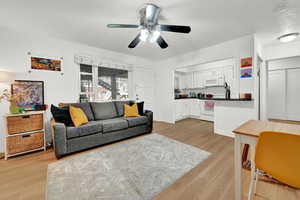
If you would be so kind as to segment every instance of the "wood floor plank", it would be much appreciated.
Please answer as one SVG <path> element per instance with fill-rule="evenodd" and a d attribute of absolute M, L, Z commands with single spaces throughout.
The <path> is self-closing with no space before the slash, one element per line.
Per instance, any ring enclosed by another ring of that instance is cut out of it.
<path fill-rule="evenodd" d="M 231 138 L 214 134 L 213 129 L 213 123 L 194 119 L 184 119 L 175 124 L 170 124 L 162 122 L 155 122 L 153 132 L 158 133 L 165 136 L 196 147 L 211 153 L 211 156 L 182 177 L 175 183 L 155 197 L 156 200 L 234 200 L 234 140 Z M 53 150 L 48 150 L 45 152 L 39 152 L 13 158 L 10 158 L 8 161 L 0 160 L 0 200 L 43 200 L 45 195 L 47 171 L 47 167 L 49 163 L 57 161 L 54 156 Z M 257 187 L 257 193 L 253 200 L 281 200 L 283 199 L 296 200 L 300 199 L 300 191 L 280 185 L 259 181 Z M 242 198 L 247 199 L 247 194 L 249 182 L 249 172 L 244 170 L 243 175 L 245 179 L 243 186 L 244 190 Z M 108 147 L 110 145 L 71 155 L 74 156 L 99 149 Z"/>

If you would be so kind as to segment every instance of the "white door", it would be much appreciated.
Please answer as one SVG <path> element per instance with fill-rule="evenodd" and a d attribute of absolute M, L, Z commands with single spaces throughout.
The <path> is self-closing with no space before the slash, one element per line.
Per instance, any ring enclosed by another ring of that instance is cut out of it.
<path fill-rule="evenodd" d="M 134 89 L 135 93 L 134 98 L 138 97 L 139 101 L 144 101 L 144 108 L 149 110 L 153 110 L 154 94 L 154 87 L 153 89 L 154 81 L 154 74 L 152 70 L 150 69 L 139 68 L 135 68 L 133 72 L 133 81 Z"/>
<path fill-rule="evenodd" d="M 283 119 L 283 120 L 287 119 L 286 114 L 286 104 L 285 100 L 286 96 L 285 91 L 286 93 L 286 74 L 285 70 L 279 70 L 277 71 L 269 71 L 268 90 L 268 100 L 267 98 L 268 104 L 267 108 L 268 112 L 268 118 L 271 119 Z"/>
<path fill-rule="evenodd" d="M 287 70 L 287 87 L 286 96 L 287 94 L 286 103 L 286 109 L 287 119 L 289 120 L 300 121 L 300 75 L 300 69 L 291 69 Z"/>

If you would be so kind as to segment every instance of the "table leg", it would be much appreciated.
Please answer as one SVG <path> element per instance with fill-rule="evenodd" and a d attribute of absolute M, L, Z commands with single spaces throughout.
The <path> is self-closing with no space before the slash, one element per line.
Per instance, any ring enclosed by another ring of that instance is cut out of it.
<path fill-rule="evenodd" d="M 251 180 L 249 190 L 248 196 L 248 200 L 252 200 L 254 195 L 255 195 L 256 185 L 257 179 L 256 181 L 257 176 L 255 170 L 256 166 L 255 168 L 255 151 L 256 145 L 252 144 L 250 146 L 250 153 L 251 169 Z"/>
<path fill-rule="evenodd" d="M 241 150 L 241 140 L 240 136 L 236 134 L 235 137 L 235 152 L 234 150 L 235 158 L 235 193 L 235 200 L 241 200 L 242 198 L 242 167 Z"/>

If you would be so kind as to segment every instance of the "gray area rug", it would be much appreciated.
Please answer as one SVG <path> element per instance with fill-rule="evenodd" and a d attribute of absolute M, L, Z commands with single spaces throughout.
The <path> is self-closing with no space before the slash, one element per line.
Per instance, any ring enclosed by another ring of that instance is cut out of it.
<path fill-rule="evenodd" d="M 208 158 L 209 153 L 200 149 L 157 134 L 153 134 L 108 146 L 95 151 L 82 154 L 59 161 L 48 165 L 48 180 L 46 196 L 46 200 L 130 200 L 145 200 L 153 198 L 185 174 L 204 160 Z"/>

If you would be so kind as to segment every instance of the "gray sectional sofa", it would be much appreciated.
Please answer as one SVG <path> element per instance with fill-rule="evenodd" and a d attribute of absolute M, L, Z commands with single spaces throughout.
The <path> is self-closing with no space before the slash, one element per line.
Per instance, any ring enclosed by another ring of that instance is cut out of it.
<path fill-rule="evenodd" d="M 70 104 L 81 109 L 85 112 L 89 121 L 87 124 L 77 127 L 65 126 L 65 124 L 61 123 L 52 122 L 52 133 L 55 152 L 56 157 L 59 158 L 68 154 L 75 152 L 110 143 L 134 136 L 152 132 L 153 124 L 153 113 L 150 111 L 145 111 L 143 115 L 139 117 L 134 117 L 124 118 L 124 104 L 129 104 L 129 101 L 114 101 L 112 102 L 108 102 L 80 103 Z"/>

